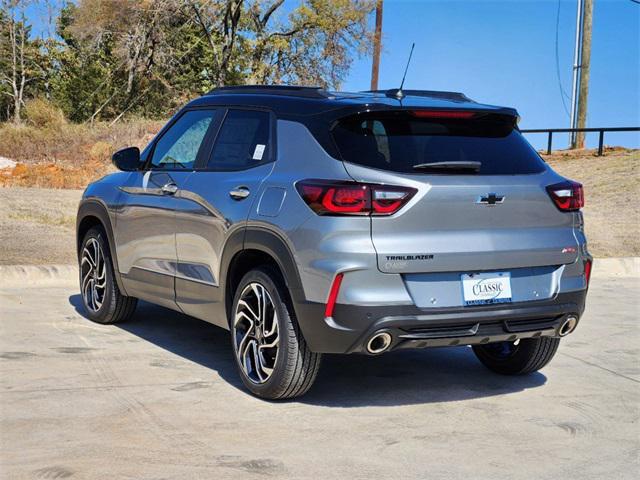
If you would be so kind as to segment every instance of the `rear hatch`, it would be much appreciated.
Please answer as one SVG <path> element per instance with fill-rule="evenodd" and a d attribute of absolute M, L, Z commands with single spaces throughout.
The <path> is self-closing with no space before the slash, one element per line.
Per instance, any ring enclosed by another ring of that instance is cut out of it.
<path fill-rule="evenodd" d="M 403 186 L 417 190 L 406 204 L 392 216 L 371 216 L 371 232 L 380 270 L 386 273 L 475 272 L 519 269 L 523 267 L 561 266 L 577 259 L 577 242 L 574 232 L 575 214 L 559 211 L 547 192 L 545 187 L 563 180 L 548 167 L 518 131 L 511 115 L 456 111 L 402 111 L 367 113 L 342 119 L 333 129 L 333 136 L 349 174 L 355 181 Z"/>

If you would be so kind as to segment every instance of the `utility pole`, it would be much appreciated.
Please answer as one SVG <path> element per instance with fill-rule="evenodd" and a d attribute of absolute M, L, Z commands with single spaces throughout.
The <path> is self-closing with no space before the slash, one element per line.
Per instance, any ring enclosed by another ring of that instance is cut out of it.
<path fill-rule="evenodd" d="M 588 94 L 588 86 L 590 71 L 591 38 L 593 6 L 593 0 L 577 0 L 576 28 L 573 71 L 571 111 L 571 128 L 584 128 L 586 124 L 586 118 Z M 572 133 L 570 137 L 571 149 L 584 148 L 585 133 Z"/>
<path fill-rule="evenodd" d="M 378 88 L 379 70 L 381 47 L 382 24 L 383 8 L 383 0 L 377 0 L 376 10 L 375 29 L 374 40 L 373 59 L 370 90 L 377 90 Z"/>
<path fill-rule="evenodd" d="M 577 113 L 577 128 L 585 128 L 586 124 L 590 70 L 591 43 L 592 31 L 593 5 L 593 0 L 585 0 L 583 18 L 582 51 L 580 79 L 579 80 L 579 91 Z M 585 132 L 578 132 L 576 138 L 576 143 L 574 148 L 585 148 Z"/>
<path fill-rule="evenodd" d="M 577 0 L 576 26 L 574 52 L 572 88 L 570 123 L 570 128 L 577 128 L 577 105 L 578 89 L 581 59 L 581 50 L 582 24 L 583 0 Z M 570 135 L 570 147 L 574 148 L 576 140 L 576 135 L 573 131 Z"/>

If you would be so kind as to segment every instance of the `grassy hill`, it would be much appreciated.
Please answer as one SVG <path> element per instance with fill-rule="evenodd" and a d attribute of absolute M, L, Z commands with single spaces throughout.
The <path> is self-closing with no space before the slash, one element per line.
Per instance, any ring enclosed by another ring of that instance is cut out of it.
<path fill-rule="evenodd" d="M 590 250 L 595 256 L 603 257 L 640 256 L 640 216 L 637 202 L 640 195 L 640 150 L 617 149 L 607 149 L 603 157 L 595 156 L 595 150 L 573 152 L 569 151 L 558 151 L 544 159 L 561 175 L 583 183 L 585 191 L 585 205 L 584 209 L 585 225 Z"/>

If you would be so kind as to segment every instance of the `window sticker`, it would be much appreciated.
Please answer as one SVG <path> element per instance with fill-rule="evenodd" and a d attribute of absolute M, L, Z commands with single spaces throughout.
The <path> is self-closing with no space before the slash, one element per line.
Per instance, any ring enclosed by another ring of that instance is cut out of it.
<path fill-rule="evenodd" d="M 266 145 L 262 144 L 257 144 L 254 151 L 252 159 L 254 160 L 261 161 L 263 157 Z"/>

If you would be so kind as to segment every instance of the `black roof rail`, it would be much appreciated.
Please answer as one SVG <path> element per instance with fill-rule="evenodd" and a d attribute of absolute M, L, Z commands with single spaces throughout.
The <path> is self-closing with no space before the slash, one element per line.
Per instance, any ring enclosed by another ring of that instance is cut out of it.
<path fill-rule="evenodd" d="M 404 96 L 414 96 L 423 97 L 440 98 L 454 101 L 475 102 L 462 93 L 458 92 L 439 91 L 421 90 L 404 90 L 403 88 L 402 92 Z M 362 93 L 373 93 L 384 94 L 389 97 L 397 99 L 398 89 L 391 89 L 387 90 L 369 90 Z"/>
<path fill-rule="evenodd" d="M 329 93 L 321 87 L 316 87 L 288 85 L 240 85 L 238 86 L 226 86 L 214 88 L 207 95 L 230 94 L 251 94 L 276 95 L 323 99 L 332 97 Z"/>

